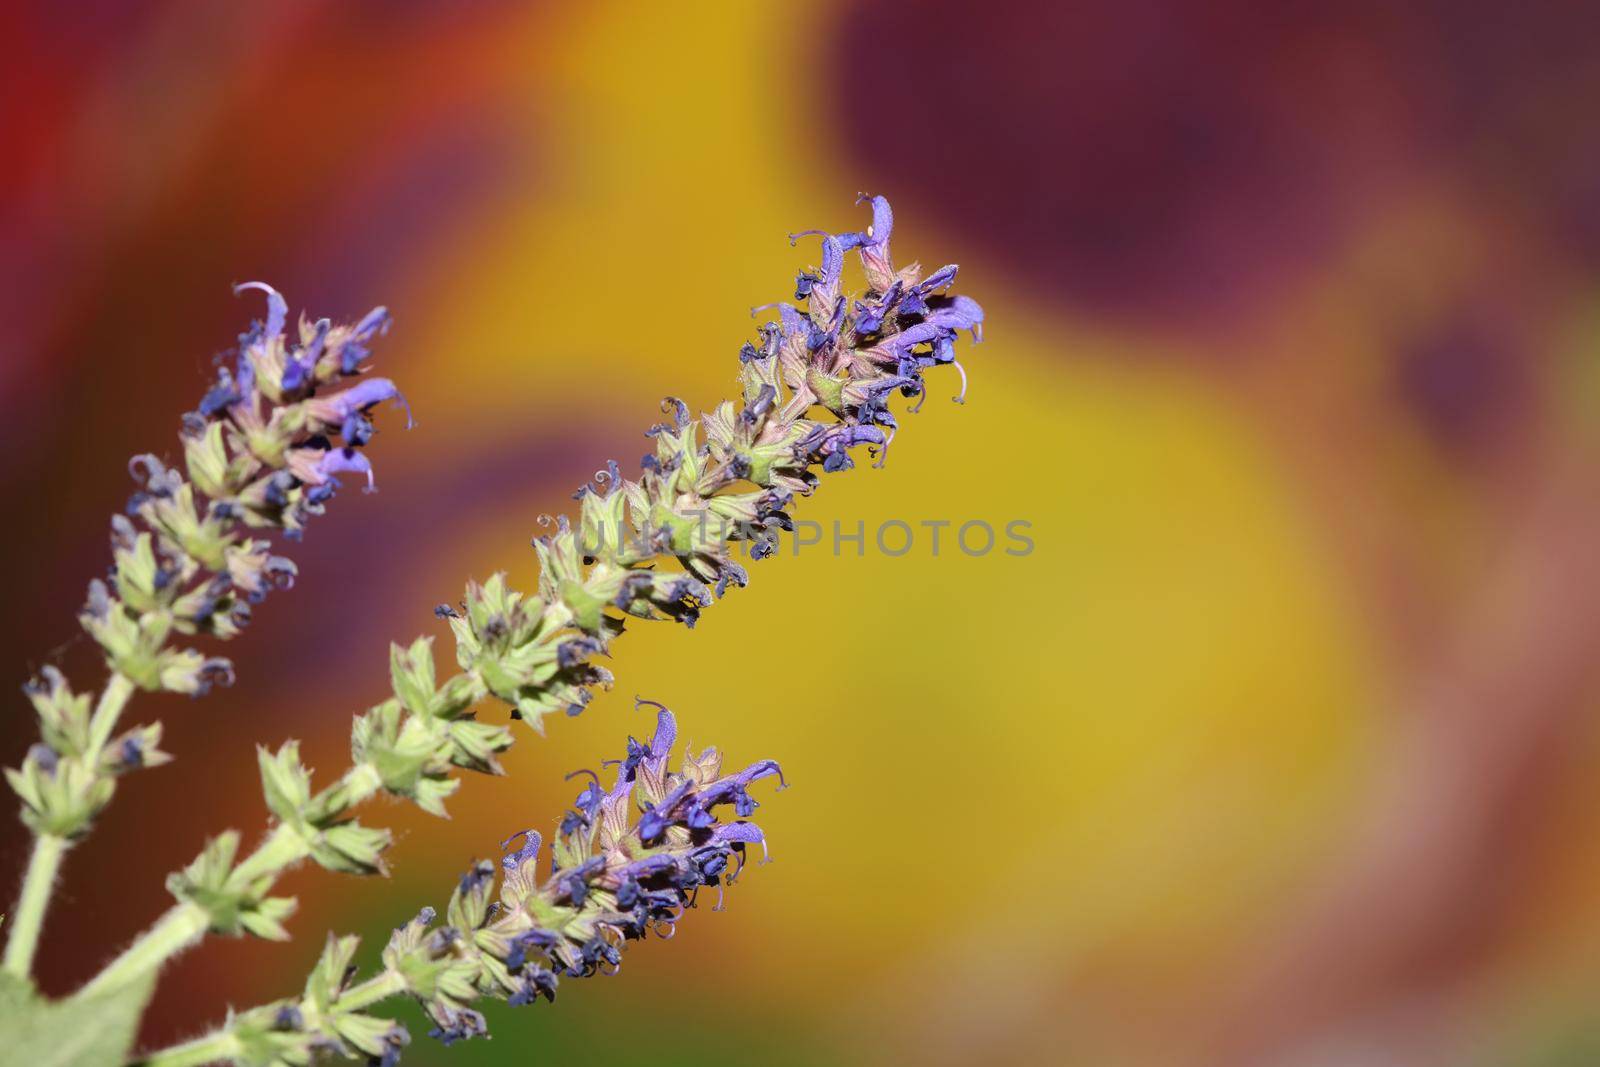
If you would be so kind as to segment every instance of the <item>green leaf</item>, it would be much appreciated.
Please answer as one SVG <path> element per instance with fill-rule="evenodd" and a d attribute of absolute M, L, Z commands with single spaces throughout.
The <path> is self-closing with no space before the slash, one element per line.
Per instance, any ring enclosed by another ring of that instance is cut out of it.
<path fill-rule="evenodd" d="M 0 1026 L 8 1018 L 10 1013 L 28 1004 L 36 997 L 31 983 L 8 972 L 0 972 Z"/>
<path fill-rule="evenodd" d="M 36 997 L 27 984 L 9 975 L 0 974 L 0 1049 L 4 1049 L 6 1062 L 41 1067 L 119 1067 L 128 1060 L 138 1033 L 140 1019 L 151 994 L 156 977 L 153 972 L 129 984 L 99 995 L 51 1001 Z"/>

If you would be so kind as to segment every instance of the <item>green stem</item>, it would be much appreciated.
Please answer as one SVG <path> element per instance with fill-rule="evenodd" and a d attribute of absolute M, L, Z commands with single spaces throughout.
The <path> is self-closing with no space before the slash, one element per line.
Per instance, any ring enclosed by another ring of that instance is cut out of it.
<path fill-rule="evenodd" d="M 29 976 L 50 897 L 67 844 L 64 838 L 51 834 L 41 834 L 36 838 L 17 907 L 10 921 L 10 933 L 5 952 L 3 970 L 24 980 Z"/>
<path fill-rule="evenodd" d="M 261 844 L 232 870 L 228 879 L 232 885 L 245 886 L 260 878 L 275 879 L 282 871 L 303 859 L 310 853 L 305 839 L 291 827 L 280 822 L 272 830 Z"/>
<path fill-rule="evenodd" d="M 197 1067 L 240 1055 L 243 1051 L 240 1041 L 230 1029 L 225 1027 L 204 1036 L 148 1054 L 134 1062 L 130 1067 Z M 397 971 L 385 970 L 364 982 L 343 992 L 333 1006 L 332 1011 L 342 1015 L 357 1012 L 405 991 L 406 981 Z M 302 1003 L 302 1008 L 310 1019 L 310 1007 Z"/>
<path fill-rule="evenodd" d="M 189 1041 L 150 1053 L 133 1062 L 129 1067 L 198 1067 L 242 1054 L 244 1049 L 234 1032 L 225 1027 Z M 396 971 L 384 971 L 342 992 L 332 1008 L 340 1014 L 355 1013 L 405 991 L 405 978 Z"/>
<path fill-rule="evenodd" d="M 90 719 L 88 740 L 83 756 L 83 766 L 92 769 L 97 767 L 100 755 L 115 729 L 121 714 L 135 689 L 134 683 L 125 675 L 119 672 L 112 672 Z"/>
<path fill-rule="evenodd" d="M 29 976 L 50 899 L 68 844 L 65 838 L 46 832 L 37 836 L 11 926 L 3 963 L 3 971 L 23 978 Z M 132 681 L 119 672 L 111 672 L 91 717 L 88 743 L 81 757 L 84 767 L 94 770 L 122 712 L 134 691 Z"/>
<path fill-rule="evenodd" d="M 405 991 L 406 983 L 403 975 L 391 970 L 386 970 L 358 985 L 350 988 L 339 995 L 335 1006 L 339 1012 L 361 1011 L 370 1006 Z"/>
<path fill-rule="evenodd" d="M 169 959 L 200 940 L 210 925 L 210 917 L 206 910 L 193 903 L 183 902 L 172 908 L 84 987 L 77 996 L 87 996 L 122 987 L 137 977 L 158 969 Z"/>
<path fill-rule="evenodd" d="M 197 904 L 183 902 L 171 909 L 83 988 L 78 995 L 87 995 L 118 987 L 143 974 L 160 968 L 171 958 L 201 940 L 210 926 L 209 914 Z M 285 870 L 309 856 L 309 847 L 304 837 L 290 825 L 278 823 L 259 846 L 233 869 L 228 882 L 235 886 L 247 886 L 259 880 L 273 881 Z M 365 764 L 351 770 L 347 776 L 353 796 L 352 805 L 371 797 L 381 786 L 381 781 Z"/>
<path fill-rule="evenodd" d="M 195 1067 L 229 1059 L 240 1054 L 243 1050 L 236 1036 L 231 1032 L 225 1029 L 149 1054 L 133 1062 L 135 1067 Z"/>

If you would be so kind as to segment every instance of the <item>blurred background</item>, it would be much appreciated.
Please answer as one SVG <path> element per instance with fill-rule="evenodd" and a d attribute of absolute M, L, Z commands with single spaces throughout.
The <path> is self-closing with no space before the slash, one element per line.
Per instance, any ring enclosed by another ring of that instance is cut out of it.
<path fill-rule="evenodd" d="M 126 783 L 93 839 L 73 853 L 44 944 L 44 986 L 67 991 L 168 904 L 161 880 L 220 828 L 264 826 L 252 745 L 296 736 L 328 776 L 345 765 L 349 716 L 385 694 L 387 642 L 442 630 L 429 609 L 497 568 L 530 585 L 534 522 L 613 455 L 631 470 L 664 393 L 706 408 L 731 392 L 750 306 L 781 298 L 816 250 L 783 240 L 791 229 L 861 227 L 858 189 L 894 200 L 897 259 L 962 263 L 961 285 L 990 315 L 964 408 L 933 397 L 902 432 L 887 467 L 834 477 L 800 514 L 823 524 L 1030 521 L 1030 556 L 811 551 L 766 562 L 696 629 L 639 625 L 617 645 L 617 690 L 511 751 L 508 778 L 469 780 L 446 823 L 390 806 L 400 836 L 388 881 L 298 871 L 292 943 L 211 941 L 169 970 L 144 1032 L 153 1045 L 298 987 L 328 927 L 381 939 L 511 831 L 553 823 L 576 789 L 561 779 L 650 728 L 633 693 L 670 703 L 691 739 L 783 762 L 795 786 L 761 808 L 777 862 L 748 872 L 721 913 L 693 913 L 674 942 L 636 945 L 620 977 L 565 983 L 555 1007 L 488 1009 L 493 1040 L 445 1050 L 418 1034 L 407 1063 L 471 1066 L 544 1060 L 616 1064 L 1557 1065 L 1600 1061 L 1600 564 L 1600 123 L 1600 8 L 1580 3 L 1283 4 L 816 3 L 108 2 L 6 5 L 0 89 L 0 455 L 3 684 L 17 687 L 45 661 L 96 669 L 72 622 L 85 582 L 106 565 L 105 518 L 129 492 L 124 456 L 175 451 L 177 421 L 258 306 L 229 285 L 265 278 L 311 314 L 350 318 L 384 302 L 397 320 L 376 361 L 412 398 L 416 429 L 386 417 L 373 448 L 381 492 L 344 494 L 294 551 L 302 576 L 232 647 L 240 684 L 205 700 L 143 698 L 179 762 Z M 35 727 L 13 688 L 0 755 L 18 761 Z M 26 835 L 9 819 L 0 835 L 0 878 L 19 878 Z"/>

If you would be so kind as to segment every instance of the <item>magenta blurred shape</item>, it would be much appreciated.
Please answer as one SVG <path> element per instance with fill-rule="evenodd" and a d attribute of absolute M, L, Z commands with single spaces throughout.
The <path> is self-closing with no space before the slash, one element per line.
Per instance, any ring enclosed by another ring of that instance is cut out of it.
<path fill-rule="evenodd" d="M 835 30 L 836 105 L 872 184 L 927 201 L 970 230 L 961 243 L 984 242 L 1042 290 L 1097 313 L 1194 325 L 1266 306 L 1331 249 L 1343 230 L 1376 200 L 1442 165 L 1455 169 L 1591 260 L 1600 257 L 1600 137 L 1585 101 L 1595 99 L 1600 7 L 1578 4 L 1257 5 L 1233 0 L 1202 5 L 1156 0 L 1085 6 L 1000 0 L 975 8 L 958 0 L 852 6 L 840 14 Z M 871 63 L 859 61 L 867 42 L 876 42 Z"/>

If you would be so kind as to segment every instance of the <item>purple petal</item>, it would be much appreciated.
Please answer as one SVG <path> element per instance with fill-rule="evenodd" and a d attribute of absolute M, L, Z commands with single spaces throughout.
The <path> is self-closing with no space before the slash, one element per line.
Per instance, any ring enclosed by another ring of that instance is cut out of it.
<path fill-rule="evenodd" d="M 949 306 L 934 310 L 925 318 L 925 324 L 931 324 L 951 330 L 972 329 L 976 336 L 985 316 L 982 309 L 975 300 L 964 295 L 955 296 Z"/>
<path fill-rule="evenodd" d="M 778 306 L 784 336 L 786 337 L 809 332 L 810 322 L 792 305 L 781 302 Z"/>
<path fill-rule="evenodd" d="M 880 195 L 871 197 L 873 221 L 865 243 L 877 246 L 885 245 L 890 237 L 893 225 L 893 214 L 889 203 L 885 197 Z"/>
<path fill-rule="evenodd" d="M 913 326 L 890 338 L 885 342 L 885 346 L 897 356 L 904 356 L 914 345 L 933 341 L 943 333 L 945 328 L 929 320 Z"/>
<path fill-rule="evenodd" d="M 783 777 L 780 766 L 775 760 L 763 760 L 751 765 L 734 777 L 734 781 L 741 787 L 746 787 L 753 782 L 771 776 L 777 776 L 781 787 L 787 788 L 787 784 Z"/>
<path fill-rule="evenodd" d="M 623 877 L 645 877 L 675 867 L 677 862 L 675 858 L 669 854 L 659 853 L 628 863 L 619 869 L 618 874 Z"/>
<path fill-rule="evenodd" d="M 716 844 L 738 843 L 755 844 L 763 843 L 765 839 L 763 831 L 754 823 L 736 822 L 719 826 L 712 834 L 711 843 Z"/>
<path fill-rule="evenodd" d="M 281 381 L 282 388 L 287 391 L 298 390 L 314 373 L 315 367 L 323 353 L 326 337 L 331 325 L 328 319 L 318 320 L 312 341 L 296 355 L 291 355 L 288 359 Z"/>
<path fill-rule="evenodd" d="M 536 860 L 542 841 L 541 835 L 536 831 L 531 829 L 517 832 L 501 842 L 500 846 L 504 852 L 520 838 L 525 843 L 514 852 L 510 852 L 502 857 L 502 867 L 507 870 L 515 870 L 525 862 Z"/>
<path fill-rule="evenodd" d="M 663 706 L 658 705 L 657 726 L 650 745 L 650 755 L 652 759 L 663 759 L 669 754 L 677 735 L 675 718 L 670 710 Z"/>
<path fill-rule="evenodd" d="M 285 299 L 273 288 L 265 283 L 252 281 L 234 286 L 234 292 L 237 294 L 245 290 L 258 290 L 267 294 L 268 306 L 268 315 L 265 325 L 265 338 L 270 339 L 282 334 L 287 318 L 287 305 Z"/>
<path fill-rule="evenodd" d="M 823 255 L 821 270 L 821 284 L 825 287 L 836 286 L 842 276 L 844 247 L 838 237 L 827 235 L 822 241 Z"/>
<path fill-rule="evenodd" d="M 382 377 L 366 379 L 349 389 L 317 402 L 334 414 L 328 421 L 341 423 L 352 414 L 383 401 L 393 399 L 406 406 L 408 418 L 408 429 L 413 423 L 409 408 L 399 390 L 391 380 Z"/>
<path fill-rule="evenodd" d="M 386 332 L 391 319 L 388 309 L 382 305 L 371 310 L 352 330 L 352 335 L 359 340 L 368 340 L 377 332 Z"/>
<path fill-rule="evenodd" d="M 318 462 L 315 470 L 325 479 L 339 473 L 359 473 L 366 475 L 368 492 L 375 489 L 373 471 L 369 458 L 351 448 L 328 450 Z"/>
<path fill-rule="evenodd" d="M 927 296 L 937 289 L 945 287 L 953 283 L 959 271 L 959 265 L 951 264 L 942 267 L 925 278 L 913 287 L 913 291 L 922 296 Z"/>

